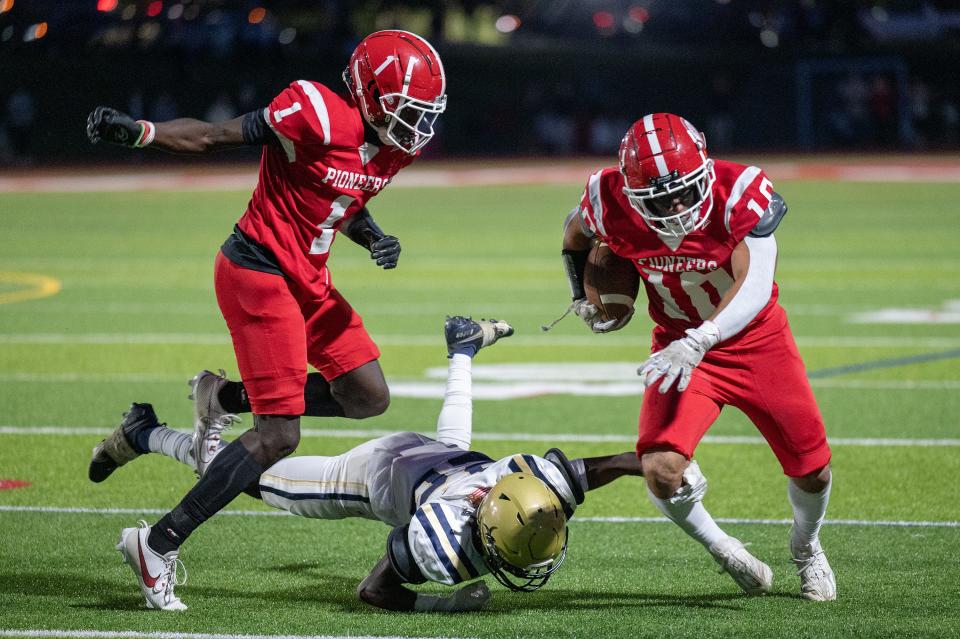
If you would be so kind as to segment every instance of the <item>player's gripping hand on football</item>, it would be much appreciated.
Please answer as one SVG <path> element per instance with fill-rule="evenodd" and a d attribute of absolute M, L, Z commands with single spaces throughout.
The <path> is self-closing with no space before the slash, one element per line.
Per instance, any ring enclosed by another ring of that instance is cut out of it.
<path fill-rule="evenodd" d="M 658 390 L 664 395 L 678 378 L 677 390 L 683 392 L 689 384 L 694 368 L 699 365 L 707 351 L 719 342 L 719 330 L 713 322 L 706 321 L 699 327 L 686 330 L 686 336 L 672 342 L 668 346 L 652 355 L 639 367 L 638 374 L 646 387 L 663 378 Z"/>
<path fill-rule="evenodd" d="M 594 333 L 604 333 L 619 330 L 628 324 L 633 315 L 633 308 L 622 317 L 603 320 L 599 316 L 599 312 L 596 306 L 588 301 L 585 297 L 573 301 L 571 309 Z"/>
<path fill-rule="evenodd" d="M 155 134 L 155 127 L 152 123 L 145 121 L 136 121 L 129 115 L 109 107 L 99 106 L 88 115 L 86 131 L 89 141 L 95 145 L 101 140 L 130 148 L 141 148 L 151 143 Z"/>

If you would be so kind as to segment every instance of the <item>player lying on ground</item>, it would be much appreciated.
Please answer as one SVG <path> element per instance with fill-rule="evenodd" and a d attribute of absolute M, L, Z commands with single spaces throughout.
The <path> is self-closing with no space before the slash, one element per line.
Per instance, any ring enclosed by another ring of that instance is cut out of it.
<path fill-rule="evenodd" d="M 385 555 L 358 587 L 358 596 L 367 603 L 392 610 L 463 611 L 480 609 L 491 595 L 482 581 L 467 585 L 448 596 L 419 594 L 403 586 L 431 581 L 454 586 L 491 572 L 502 584 L 514 590 L 529 591 L 542 587 L 563 562 L 567 546 L 567 521 L 588 490 L 598 488 L 624 475 L 641 475 L 639 460 L 633 451 L 618 455 L 569 461 L 561 451 L 552 448 L 543 458 L 520 453 L 497 460 L 469 449 L 472 436 L 472 356 L 513 331 L 505 322 L 449 317 L 444 327 L 450 361 L 443 406 L 438 419 L 436 439 L 408 431 L 373 439 L 337 457 L 291 456 L 269 467 L 246 492 L 275 507 L 305 517 L 328 519 L 360 517 L 382 521 L 392 527 Z M 167 455 L 195 469 L 202 477 L 211 461 L 194 453 L 199 447 L 222 452 L 221 432 L 228 421 L 203 422 L 192 437 L 159 424 L 150 404 L 134 404 L 116 431 L 95 449 L 91 475 L 106 477 L 115 467 L 149 451 Z M 174 593 L 176 559 L 158 555 L 145 546 L 148 527 L 124 529 L 117 547 L 138 577 L 148 607 L 175 610 L 186 608 Z M 149 575 L 161 575 L 154 583 Z"/>
<path fill-rule="evenodd" d="M 773 233 L 788 208 L 761 169 L 708 158 L 704 136 L 685 119 L 668 113 L 650 114 L 632 125 L 621 143 L 618 167 L 601 170 L 591 175 L 579 206 L 567 218 L 562 249 L 574 299 L 572 307 L 596 333 L 617 330 L 630 320 L 630 313 L 617 320 L 597 318 L 597 309 L 585 299 L 582 273 L 592 242 L 605 242 L 614 253 L 633 262 L 647 291 L 650 317 L 654 320 L 653 353 L 638 370 L 646 386 L 641 408 L 637 452 L 641 456 L 650 498 L 659 510 L 705 547 L 746 592 L 758 595 L 771 589 L 772 571 L 719 528 L 699 501 L 678 500 L 685 471 L 696 447 L 725 404 L 744 411 L 768 442 L 789 479 L 787 493 L 795 514 L 789 546 L 801 580 L 801 595 L 810 600 L 835 600 L 836 580 L 818 539 L 831 488 L 830 453 L 824 425 L 773 281 L 778 249 Z"/>
<path fill-rule="evenodd" d="M 229 328 L 243 384 L 226 384 L 211 374 L 195 380 L 194 396 L 206 398 L 216 385 L 220 401 L 230 412 L 253 411 L 253 427 L 232 443 L 180 503 L 149 529 L 149 548 L 172 558 L 191 533 L 253 483 L 265 469 L 297 449 L 301 415 L 363 418 L 383 413 L 389 403 L 389 392 L 378 360 L 380 353 L 355 310 L 334 287 L 326 261 L 338 231 L 369 250 L 377 264 L 388 270 L 396 266 L 400 251 L 398 238 L 384 234 L 367 212 L 366 203 L 388 185 L 397 172 L 415 160 L 434 133 L 433 122 L 446 107 L 445 72 L 437 52 L 422 38 L 406 31 L 388 30 L 368 35 L 354 51 L 343 74 L 347 92 L 344 96 L 318 82 L 295 80 L 267 106 L 225 123 L 211 123 L 188 118 L 156 123 L 135 119 L 108 106 L 95 109 L 88 118 L 87 133 L 91 142 L 105 141 L 137 149 L 148 147 L 192 155 L 245 145 L 262 147 L 259 180 L 245 212 L 215 258 L 214 272 L 216 299 Z M 308 363 L 319 371 L 308 375 Z"/>

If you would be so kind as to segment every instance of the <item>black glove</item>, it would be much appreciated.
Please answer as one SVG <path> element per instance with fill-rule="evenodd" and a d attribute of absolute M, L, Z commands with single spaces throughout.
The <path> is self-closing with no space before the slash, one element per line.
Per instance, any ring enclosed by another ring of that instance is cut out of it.
<path fill-rule="evenodd" d="M 399 240 L 394 236 L 386 235 L 370 244 L 371 259 L 375 260 L 378 266 L 382 266 L 384 270 L 396 268 L 401 250 L 401 246 Z"/>
<path fill-rule="evenodd" d="M 87 122 L 87 136 L 91 143 L 96 144 L 102 139 L 107 142 L 124 146 L 130 148 L 137 148 L 145 128 L 128 115 L 112 108 L 100 106 L 90 113 Z"/>

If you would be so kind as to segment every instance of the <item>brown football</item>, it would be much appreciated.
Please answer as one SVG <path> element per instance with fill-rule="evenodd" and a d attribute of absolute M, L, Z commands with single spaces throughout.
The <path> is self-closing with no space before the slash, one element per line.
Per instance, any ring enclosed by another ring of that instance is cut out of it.
<path fill-rule="evenodd" d="M 639 275 L 631 260 L 616 255 L 605 243 L 596 243 L 589 253 L 584 273 L 584 284 L 587 300 L 596 306 L 602 320 L 620 319 L 627 315 L 633 308 L 639 289 Z"/>

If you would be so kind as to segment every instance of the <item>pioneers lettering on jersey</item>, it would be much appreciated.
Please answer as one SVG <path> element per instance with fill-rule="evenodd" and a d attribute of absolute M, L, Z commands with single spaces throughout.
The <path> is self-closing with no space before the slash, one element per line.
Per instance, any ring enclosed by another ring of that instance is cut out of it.
<path fill-rule="evenodd" d="M 734 283 L 731 259 L 734 250 L 760 221 L 773 196 L 772 184 L 760 168 L 715 159 L 716 180 L 712 186 L 714 203 L 708 224 L 680 238 L 664 237 L 650 229 L 623 194 L 624 178 L 617 168 L 604 169 L 591 175 L 581 200 L 580 213 L 584 224 L 617 255 L 633 261 L 643 281 L 649 302 L 648 311 L 656 324 L 674 335 L 699 325 L 714 314 L 722 298 Z M 778 288 L 774 285 L 770 301 L 756 318 L 763 319 L 776 302 Z"/>
<path fill-rule="evenodd" d="M 342 189 L 368 191 L 376 194 L 390 182 L 390 178 L 386 178 L 339 169 L 332 167 L 328 167 L 323 182 L 335 188 Z"/>
<path fill-rule="evenodd" d="M 342 96 L 319 83 L 299 79 L 292 83 L 265 108 L 265 119 L 280 142 L 280 147 L 265 146 L 262 154 L 259 181 L 239 226 L 241 231 L 275 255 L 280 269 L 289 280 L 321 299 L 330 292 L 330 278 L 325 268 L 331 247 L 340 227 L 389 184 L 395 174 L 417 157 L 395 147 L 367 142 L 363 117 L 353 98 Z"/>
<path fill-rule="evenodd" d="M 689 257 L 660 256 L 649 258 L 640 258 L 635 261 L 640 269 L 647 268 L 664 272 L 705 271 L 716 271 L 719 267 L 717 260 Z"/>

